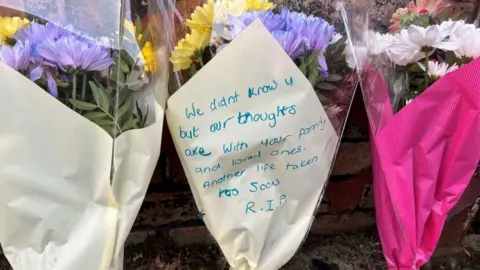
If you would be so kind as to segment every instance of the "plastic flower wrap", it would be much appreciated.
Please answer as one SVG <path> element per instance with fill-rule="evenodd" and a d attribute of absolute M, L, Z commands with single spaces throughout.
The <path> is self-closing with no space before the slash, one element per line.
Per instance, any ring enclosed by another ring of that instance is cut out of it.
<path fill-rule="evenodd" d="M 0 94 L 0 111 L 5 116 L 0 123 L 0 244 L 13 269 L 123 269 L 123 246 L 140 207 L 159 155 L 164 113 L 163 109 L 167 93 L 169 35 L 172 18 L 165 15 L 161 24 L 150 20 L 125 1 L 109 0 L 96 1 L 91 5 L 101 4 L 98 10 L 75 10 L 75 6 L 60 7 L 46 4 L 42 8 L 29 6 L 28 1 L 6 0 L 0 2 L 0 76 L 2 83 Z M 95 27 L 88 27 L 80 17 L 89 11 Z M 20 17 L 1 16 L 9 10 L 19 10 Z"/>
<path fill-rule="evenodd" d="M 385 257 L 390 269 L 418 269 L 429 260 L 436 246 L 448 214 L 470 182 L 480 158 L 480 134 L 479 117 L 480 93 L 478 83 L 480 76 L 479 43 L 480 33 L 476 26 L 458 19 L 443 1 L 419 1 L 409 3 L 408 8 L 400 9 L 393 15 L 391 33 L 382 34 L 366 29 L 366 20 L 349 18 L 350 36 L 353 41 L 356 58 L 359 63 L 362 90 L 367 111 L 370 120 L 377 222 Z M 366 55 L 357 54 L 361 50 L 368 51 Z"/>
<path fill-rule="evenodd" d="M 357 81 L 354 69 L 353 53 L 341 32 L 322 18 L 289 10 L 268 1 L 260 0 L 221 0 L 206 2 L 196 8 L 185 21 L 186 31 L 171 52 L 170 59 L 178 89 L 168 100 L 167 121 L 199 210 L 206 225 L 220 246 L 232 269 L 278 269 L 292 257 L 310 228 L 333 162 Z"/>

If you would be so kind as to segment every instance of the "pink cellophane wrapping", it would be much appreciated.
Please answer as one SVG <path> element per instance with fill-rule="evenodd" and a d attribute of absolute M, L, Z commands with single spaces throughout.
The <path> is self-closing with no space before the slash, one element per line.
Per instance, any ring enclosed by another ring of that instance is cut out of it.
<path fill-rule="evenodd" d="M 394 116 L 386 83 L 381 71 L 368 65 L 364 66 L 362 74 L 362 88 L 371 128 L 371 147 L 373 163 L 375 200 L 378 229 L 381 238 L 383 251 L 390 269 L 418 269 L 429 260 L 436 246 L 449 212 L 457 202 L 470 181 L 480 159 L 480 127 L 479 122 L 480 88 L 480 60 L 476 60 L 468 65 L 443 77 Z"/>

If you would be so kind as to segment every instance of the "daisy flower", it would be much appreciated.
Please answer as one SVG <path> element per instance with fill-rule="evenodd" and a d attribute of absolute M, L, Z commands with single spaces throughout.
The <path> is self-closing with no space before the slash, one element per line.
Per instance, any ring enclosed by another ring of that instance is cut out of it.
<path fill-rule="evenodd" d="M 458 58 L 463 58 L 474 59 L 480 56 L 480 29 L 478 29 L 472 24 L 466 24 L 462 21 L 458 21 L 457 26 L 450 36 L 450 41 L 458 46 L 453 50 Z"/>
<path fill-rule="evenodd" d="M 449 67 L 447 63 L 440 63 L 437 61 L 430 60 L 428 63 L 428 74 L 431 79 L 436 80 L 437 80 L 445 75 L 450 72 L 457 70 L 459 68 L 455 63 L 454 65 Z M 426 72 L 426 68 L 421 62 L 417 63 L 422 70 Z"/>
<path fill-rule="evenodd" d="M 454 30 L 457 24 L 451 21 L 446 21 L 439 25 L 431 25 L 426 28 L 415 25 L 411 25 L 406 29 L 402 29 L 401 32 L 396 35 L 391 46 L 387 50 L 391 60 L 397 64 L 404 66 L 416 62 L 425 57 L 427 52 L 424 50 L 428 50 L 429 55 L 434 49 L 453 50 L 458 46 L 454 42 L 446 41 L 445 40 Z"/>

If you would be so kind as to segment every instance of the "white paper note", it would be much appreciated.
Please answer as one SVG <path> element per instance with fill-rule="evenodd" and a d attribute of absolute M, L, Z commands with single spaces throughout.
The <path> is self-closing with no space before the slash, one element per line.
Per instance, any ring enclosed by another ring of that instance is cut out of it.
<path fill-rule="evenodd" d="M 251 25 L 202 69 L 168 100 L 167 120 L 199 210 L 204 214 L 204 221 L 219 244 L 231 266 L 235 269 L 278 269 L 293 256 L 309 229 L 324 186 L 326 182 L 337 145 L 338 138 L 310 83 L 261 23 L 257 21 Z"/>

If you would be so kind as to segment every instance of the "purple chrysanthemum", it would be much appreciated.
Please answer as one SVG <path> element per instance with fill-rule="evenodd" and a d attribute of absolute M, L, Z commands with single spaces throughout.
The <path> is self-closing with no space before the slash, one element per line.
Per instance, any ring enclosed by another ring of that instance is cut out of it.
<path fill-rule="evenodd" d="M 30 79 L 35 82 L 36 81 L 42 78 L 44 78 L 45 82 L 47 83 L 47 87 L 50 94 L 54 97 L 58 97 L 58 90 L 56 82 L 53 75 L 57 73 L 57 67 L 54 65 L 47 62 L 39 62 L 41 63 L 37 63 L 36 67 L 32 69 L 31 73 L 30 74 Z"/>
<path fill-rule="evenodd" d="M 24 42 L 26 43 L 18 42 L 11 48 L 7 46 L 0 46 L 0 61 L 4 63 L 14 69 L 20 72 L 26 72 L 29 70 L 31 62 L 30 58 L 32 50 L 31 43 L 27 40 Z"/>
<path fill-rule="evenodd" d="M 46 23 L 45 25 L 41 24 L 35 22 L 35 23 L 30 24 L 28 28 L 19 30 L 15 36 L 17 40 L 28 40 L 34 44 L 36 43 L 40 43 L 46 40 L 55 40 L 62 36 L 68 34 L 69 32 L 63 28 L 51 23 Z"/>
<path fill-rule="evenodd" d="M 63 36 L 56 40 L 48 40 L 38 45 L 36 49 L 39 55 L 49 62 L 56 65 L 63 70 L 71 70 L 69 69 L 88 71 L 103 71 L 113 64 L 114 62 L 110 56 L 110 50 L 102 46 L 96 45 L 84 39 L 80 38 L 75 35 L 70 35 L 68 36 Z"/>
<path fill-rule="evenodd" d="M 257 19 L 259 19 L 270 32 L 277 31 L 284 31 L 286 26 L 286 21 L 282 14 L 276 14 L 271 11 L 258 11 L 256 12 L 244 12 L 240 17 L 229 16 L 230 24 L 230 30 L 233 38 L 240 34 L 243 30 Z"/>
<path fill-rule="evenodd" d="M 334 27 L 322 18 L 311 16 L 307 16 L 303 13 L 294 12 L 290 12 L 283 8 L 282 13 L 285 17 L 287 21 L 287 30 L 296 32 L 301 34 L 306 46 L 306 50 L 312 53 L 317 52 L 319 53 L 318 60 L 319 69 L 324 76 L 328 76 L 328 68 L 325 60 L 324 53 L 329 44 L 329 42 L 335 33 Z"/>
<path fill-rule="evenodd" d="M 277 41 L 278 41 L 285 51 L 292 59 L 296 59 L 303 55 L 305 46 L 301 36 L 291 31 L 276 31 L 272 32 L 272 34 Z"/>

